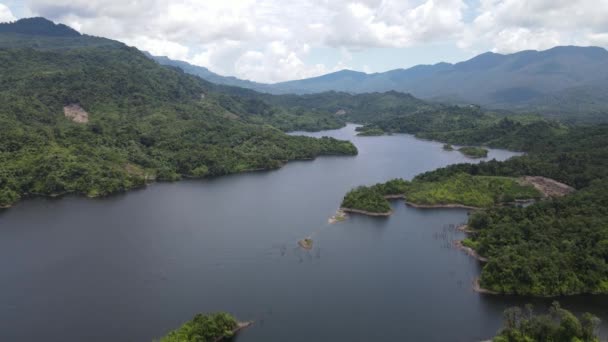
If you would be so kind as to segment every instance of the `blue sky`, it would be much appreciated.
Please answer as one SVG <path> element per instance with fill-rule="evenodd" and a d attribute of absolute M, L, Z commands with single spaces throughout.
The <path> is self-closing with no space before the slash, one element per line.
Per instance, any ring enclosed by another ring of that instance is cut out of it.
<path fill-rule="evenodd" d="M 379 72 L 421 64 L 433 64 L 441 61 L 458 62 L 487 51 L 510 53 L 526 49 L 546 49 L 558 45 L 585 45 L 608 46 L 608 0 L 356 0 L 224 0 L 220 1 L 178 0 L 0 0 L 0 22 L 31 16 L 42 16 L 71 26 L 84 33 L 116 39 L 158 55 L 164 55 L 206 67 L 217 73 L 263 82 L 274 82 L 311 77 L 346 68 L 368 72 Z"/>

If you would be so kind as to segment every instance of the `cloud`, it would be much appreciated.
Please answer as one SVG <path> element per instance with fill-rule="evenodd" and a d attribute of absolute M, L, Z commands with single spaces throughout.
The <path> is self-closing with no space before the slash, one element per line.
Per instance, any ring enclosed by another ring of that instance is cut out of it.
<path fill-rule="evenodd" d="M 205 66 L 216 72 L 264 82 L 274 82 L 316 75 L 350 65 L 351 60 L 343 57 L 364 50 L 382 48 L 396 49 L 425 46 L 432 50 L 435 43 L 448 44 L 471 53 L 485 51 L 510 52 L 526 49 L 542 49 L 565 44 L 608 44 L 608 0 L 380 0 L 295 0 L 287 2 L 280 0 L 223 0 L 219 1 L 177 0 L 24 0 L 29 11 L 72 26 L 85 33 L 108 37 L 126 42 L 155 54 L 188 61 Z M 321 64 L 313 58 L 315 49 L 322 49 L 334 55 Z M 381 61 L 366 61 L 362 65 L 380 65 Z"/>
<path fill-rule="evenodd" d="M 15 16 L 13 14 L 9 8 L 5 5 L 0 3 L 0 22 L 10 22 L 16 20 Z"/>
<path fill-rule="evenodd" d="M 600 38 L 608 31 L 608 1 L 586 0 L 573 1 L 561 0 L 480 0 L 478 14 L 471 25 L 465 29 L 459 44 L 463 49 L 484 41 L 494 51 L 507 53 L 527 49 L 543 49 L 558 45 L 566 45 L 570 44 L 585 45 L 604 41 Z"/>
<path fill-rule="evenodd" d="M 428 0 L 416 6 L 411 5 L 408 1 L 371 1 L 367 4 L 362 2 L 349 3 L 340 7 L 333 15 L 328 27 L 328 34 L 325 41 L 331 46 L 359 49 L 370 47 L 407 47 L 417 43 L 448 39 L 461 30 L 464 25 L 462 18 L 462 11 L 466 6 L 462 0 Z"/>
<path fill-rule="evenodd" d="M 304 62 L 312 47 L 331 47 L 353 51 L 373 47 L 404 47 L 423 42 L 450 37 L 461 29 L 464 0 L 432 0 L 411 2 L 400 0 L 373 0 L 351 1 L 303 0 L 286 3 L 280 0 L 228 0 L 224 1 L 168 0 L 136 1 L 110 0 L 26 0 L 29 8 L 34 13 L 60 21 L 77 28 L 84 33 L 105 36 L 123 41 L 154 53 L 204 64 L 212 70 L 256 80 L 270 82 L 313 76 L 346 65 L 341 59 L 333 65 L 308 64 Z"/>

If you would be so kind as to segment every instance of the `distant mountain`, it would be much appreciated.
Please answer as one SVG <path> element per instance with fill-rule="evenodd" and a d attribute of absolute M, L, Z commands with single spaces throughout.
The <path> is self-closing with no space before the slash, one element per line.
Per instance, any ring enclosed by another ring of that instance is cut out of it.
<path fill-rule="evenodd" d="M 162 64 L 172 64 L 212 82 L 243 87 L 274 94 L 307 94 L 331 91 L 354 93 L 397 91 L 407 93 L 428 100 L 460 104 L 475 103 L 489 108 L 539 112 L 543 114 L 564 118 L 596 118 L 608 112 L 608 51 L 599 47 L 560 46 L 544 51 L 524 51 L 506 55 L 488 52 L 458 64 L 440 63 L 432 65 L 420 65 L 407 69 L 398 69 L 380 73 L 369 74 L 348 70 L 344 70 L 317 77 L 271 84 L 256 83 L 217 75 L 207 69 L 187 64 L 176 65 L 181 62 L 156 59 Z"/>
<path fill-rule="evenodd" d="M 261 83 L 244 80 L 229 76 L 223 76 L 215 73 L 204 67 L 191 64 L 183 61 L 173 60 L 165 56 L 155 56 L 149 53 L 145 53 L 151 58 L 162 65 L 167 65 L 177 67 L 181 69 L 185 72 L 202 78 L 213 83 L 224 85 L 234 86 L 265 91 L 268 89 L 269 85 Z"/>

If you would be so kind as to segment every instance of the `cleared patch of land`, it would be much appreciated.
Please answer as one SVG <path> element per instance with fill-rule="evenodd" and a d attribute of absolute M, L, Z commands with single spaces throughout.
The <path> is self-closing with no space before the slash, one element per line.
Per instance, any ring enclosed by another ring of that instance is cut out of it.
<path fill-rule="evenodd" d="M 64 107 L 64 115 L 68 118 L 74 122 L 79 123 L 88 123 L 89 119 L 89 115 L 80 105 L 76 104 L 71 104 L 69 105 Z"/>
<path fill-rule="evenodd" d="M 526 176 L 519 179 L 521 184 L 531 185 L 535 188 L 545 197 L 562 197 L 571 193 L 575 191 L 574 188 L 565 184 L 549 178 L 538 176 Z"/>

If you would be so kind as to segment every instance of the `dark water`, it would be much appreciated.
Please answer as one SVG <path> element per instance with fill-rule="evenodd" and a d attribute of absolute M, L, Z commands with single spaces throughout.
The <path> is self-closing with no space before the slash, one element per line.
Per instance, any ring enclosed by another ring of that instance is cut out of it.
<path fill-rule="evenodd" d="M 423 171 L 468 160 L 457 152 L 444 152 L 440 144 L 403 136 L 354 138 L 354 125 L 341 130 L 319 133 L 353 140 L 361 153 L 356 157 L 327 157 L 305 162 L 292 162 L 280 170 L 225 177 L 211 180 L 159 184 L 118 196 L 95 200 L 76 197 L 28 200 L 0 213 L 0 341 L 151 341 L 199 312 L 229 311 L 242 320 L 256 320 L 256 324 L 237 338 L 238 342 L 257 341 L 475 341 L 491 337 L 500 326 L 502 309 L 531 301 L 524 298 L 484 296 L 472 292 L 470 284 L 479 271 L 478 263 L 450 246 L 450 240 L 463 237 L 452 226 L 466 220 L 467 212 L 459 209 L 419 210 L 406 207 L 402 202 L 394 202 L 394 215 L 385 219 L 351 216 L 347 221 L 328 226 L 327 219 L 335 212 L 344 193 L 353 186 L 377 182 L 396 177 L 410 178 Z M 607 297 L 576 297 L 561 300 L 564 307 L 578 311 L 589 310 L 606 317 Z M 297 240 L 312 235 L 315 248 L 306 252 L 297 247 Z M 506 159 L 514 153 L 492 150 L 491 158 Z M 533 300 L 541 306 L 550 300 Z"/>

